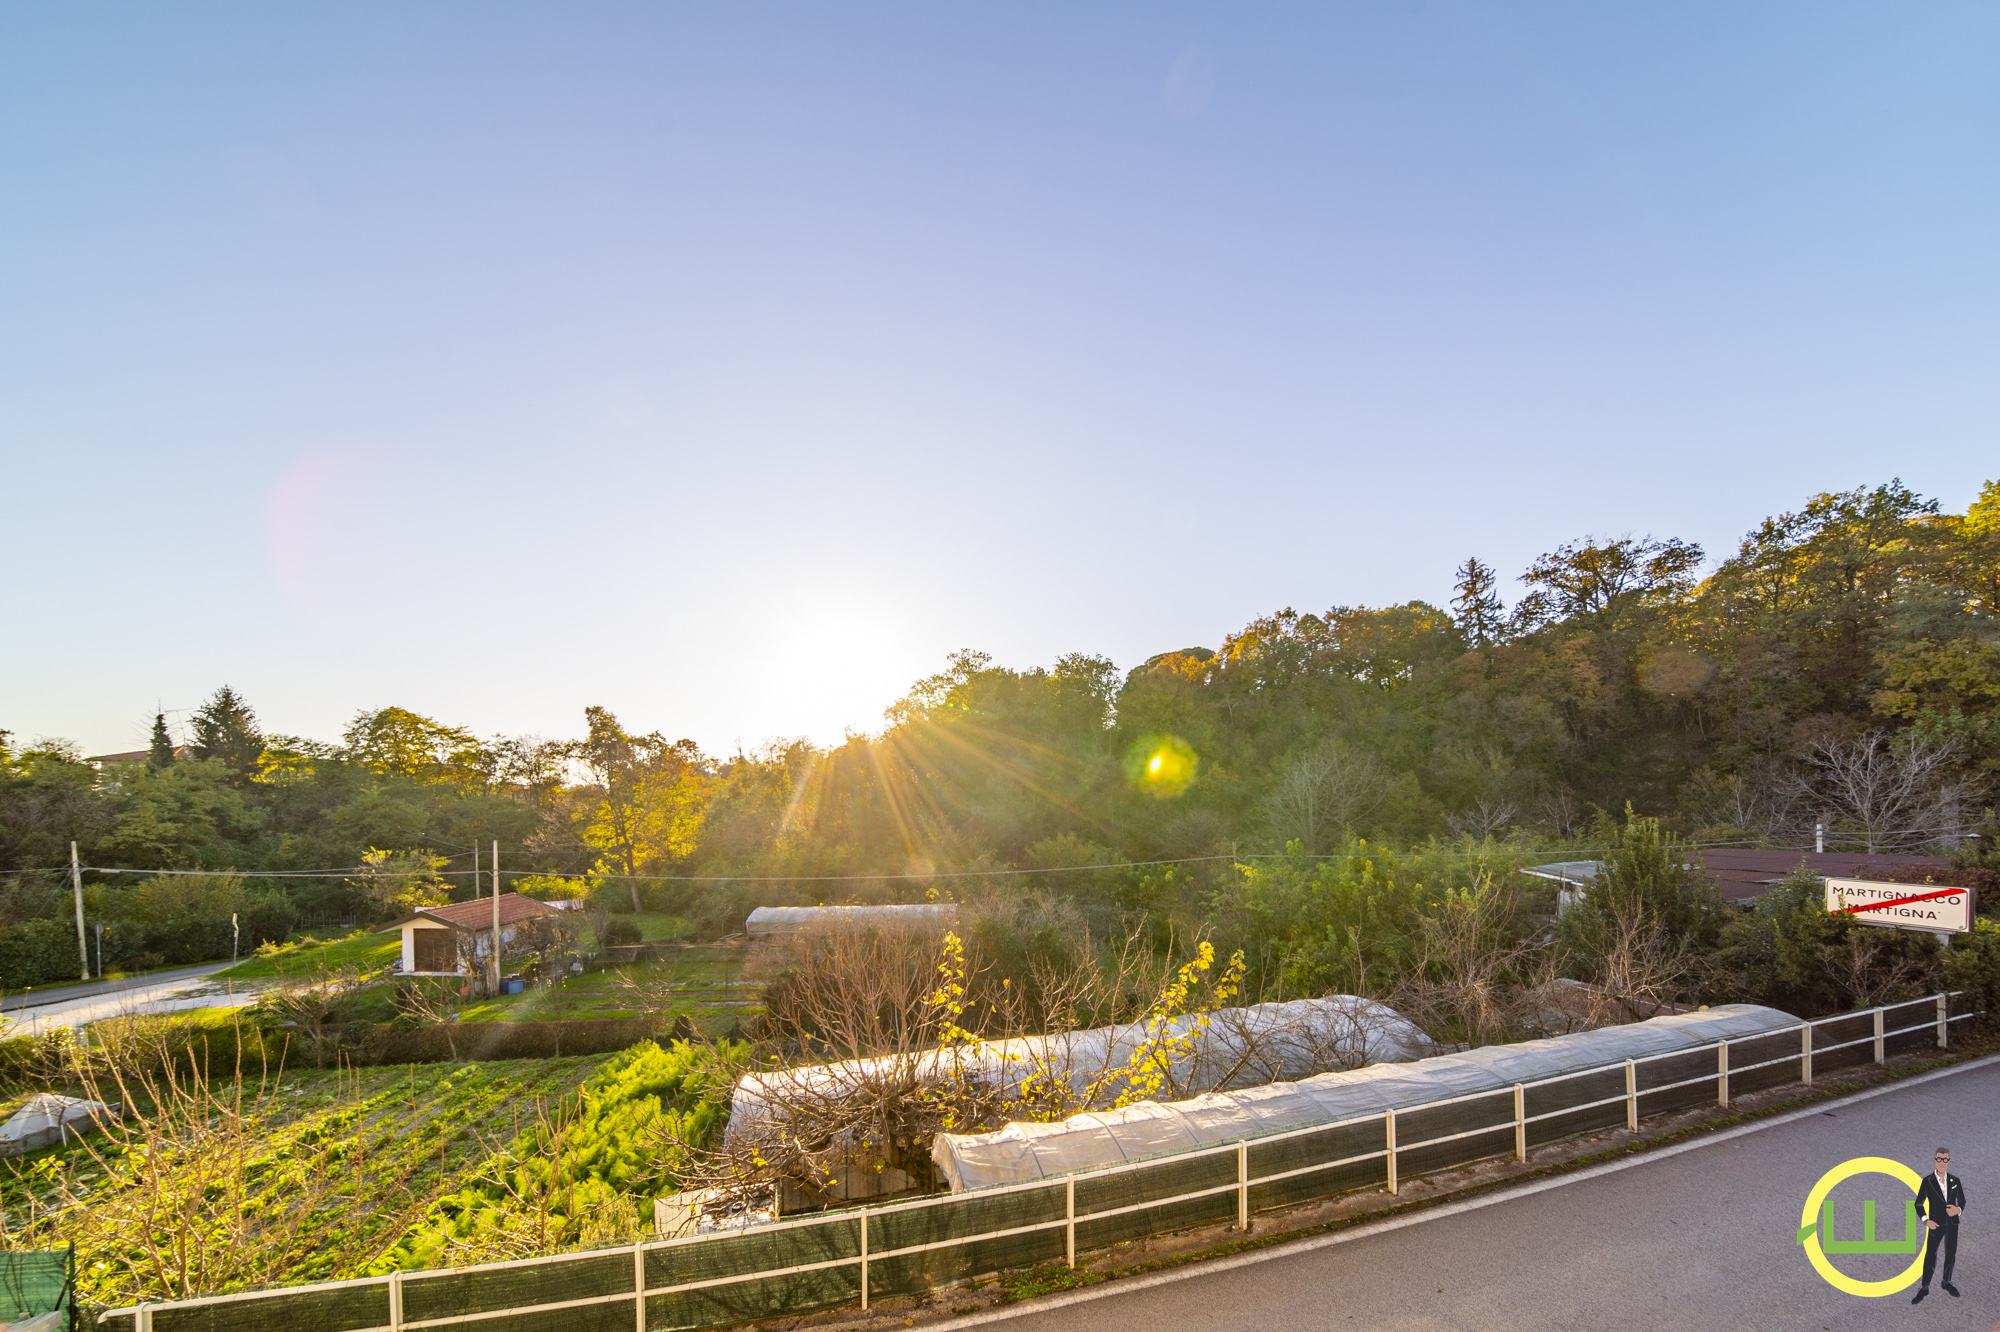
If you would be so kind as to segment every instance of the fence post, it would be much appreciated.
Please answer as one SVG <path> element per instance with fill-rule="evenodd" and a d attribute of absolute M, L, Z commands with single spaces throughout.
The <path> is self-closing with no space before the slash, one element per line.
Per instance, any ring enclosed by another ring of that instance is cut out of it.
<path fill-rule="evenodd" d="M 1397 1149 L 1396 1144 L 1396 1113 L 1394 1109 L 1385 1110 L 1387 1179 L 1387 1191 L 1393 1195 L 1398 1192 Z"/>
<path fill-rule="evenodd" d="M 1812 1058 L 1813 1044 L 1813 1025 L 1809 1021 L 1801 1028 L 1801 1082 L 1809 1087 L 1813 1081 L 1813 1062 Z"/>
<path fill-rule="evenodd" d="M 860 1289 L 860 1306 L 865 1311 L 869 1306 L 869 1257 L 868 1210 L 865 1206 L 860 1209 L 859 1223 Z"/>
<path fill-rule="evenodd" d="M 1249 1229 L 1249 1199 L 1248 1146 L 1247 1141 L 1239 1141 L 1237 1155 L 1238 1177 L 1238 1229 L 1245 1232 Z"/>
<path fill-rule="evenodd" d="M 645 1286 L 645 1267 L 643 1243 L 635 1243 L 633 1248 L 635 1293 L 635 1332 L 646 1332 Z"/>
<path fill-rule="evenodd" d="M 152 1332 L 152 1310 L 147 1304 L 141 1304 L 136 1309 L 134 1319 L 134 1332 Z"/>
<path fill-rule="evenodd" d="M 1885 1010 L 1879 1007 L 1874 1010 L 1874 1062 L 1879 1065 L 1885 1063 Z"/>
<path fill-rule="evenodd" d="M 389 1304 L 389 1316 L 391 1332 L 400 1332 L 403 1321 L 403 1308 L 401 1270 L 395 1270 L 390 1273 L 388 1290 Z"/>
<path fill-rule="evenodd" d="M 1948 1048 L 1948 996 L 1942 993 L 1937 996 L 1936 1002 L 1937 1024 L 1937 1046 L 1941 1049 Z"/>
<path fill-rule="evenodd" d="M 1636 1133 L 1638 1127 L 1639 1107 L 1636 1083 L 1636 1062 L 1628 1058 L 1625 1062 L 1625 1072 L 1627 1111 L 1627 1130 Z"/>
<path fill-rule="evenodd" d="M 1066 1261 L 1068 1266 L 1073 1269 L 1075 1265 L 1075 1178 L 1073 1174 L 1066 1177 Z"/>
<path fill-rule="evenodd" d="M 1525 1163 L 1527 1154 L 1524 1085 L 1517 1084 L 1513 1087 L 1516 1143 L 1515 1152 L 1518 1161 Z"/>
<path fill-rule="evenodd" d="M 1729 1042 L 1725 1039 L 1718 1044 L 1718 1106 L 1724 1108 L 1728 1107 L 1730 1100 L 1729 1067 Z"/>

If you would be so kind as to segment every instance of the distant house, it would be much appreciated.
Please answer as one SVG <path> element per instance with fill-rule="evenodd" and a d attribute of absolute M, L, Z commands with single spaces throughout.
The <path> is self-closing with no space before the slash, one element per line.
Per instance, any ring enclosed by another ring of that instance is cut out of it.
<path fill-rule="evenodd" d="M 473 974 L 482 969 L 492 943 L 495 898 L 486 897 L 442 906 L 421 908 L 405 918 L 382 928 L 379 932 L 400 931 L 402 936 L 401 973 L 408 975 L 446 975 Z M 526 921 L 558 915 L 557 907 L 510 892 L 498 898 L 502 944 L 511 943 Z"/>
<path fill-rule="evenodd" d="M 1738 903 L 1751 902 L 1802 865 L 1821 877 L 1871 879 L 1894 873 L 1901 879 L 1914 873 L 1933 874 L 1951 870 L 1951 861 L 1944 857 L 1889 853 L 1845 853 L 1780 850 L 1709 849 L 1700 853 L 1704 876 L 1712 882 L 1725 900 Z M 1522 872 L 1561 884 L 1560 906 L 1565 908 L 1580 897 L 1603 868 L 1603 861 L 1568 861 L 1523 868 Z"/>

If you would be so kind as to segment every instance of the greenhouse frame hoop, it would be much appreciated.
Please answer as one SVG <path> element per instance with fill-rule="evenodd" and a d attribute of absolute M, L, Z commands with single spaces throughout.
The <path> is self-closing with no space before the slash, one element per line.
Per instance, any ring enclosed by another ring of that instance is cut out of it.
<path fill-rule="evenodd" d="M 1083 1224 L 1235 1194 L 1234 1225 L 1248 1229 L 1252 1188 L 1371 1161 L 1385 1162 L 1374 1183 L 1333 1189 L 1325 1197 L 1384 1184 L 1391 1195 L 1399 1193 L 1399 1158 L 1421 1149 L 1513 1130 L 1512 1151 L 1483 1153 L 1426 1167 L 1426 1173 L 1500 1156 L 1526 1161 L 1529 1126 L 1622 1104 L 1629 1130 L 1642 1118 L 1641 1098 L 1713 1084 L 1718 1107 L 1730 1105 L 1733 1082 L 1753 1072 L 1797 1064 L 1797 1083 L 1812 1086 L 1815 1058 L 1870 1045 L 1870 1063 L 1884 1063 L 1891 1039 L 1934 1031 L 1937 1049 L 1949 1048 L 1949 1024 L 1976 1017 L 1979 1010 L 1951 1013 L 1951 1001 L 1968 993 L 1953 991 L 1557 1074 L 1341 1119 L 1240 1136 L 1230 1141 L 1042 1178 L 870 1207 L 803 1215 L 748 1229 L 661 1239 L 455 1268 L 433 1269 L 126 1306 L 99 1313 L 98 1324 L 130 1318 L 129 1332 L 155 1332 L 155 1319 L 165 1314 L 171 1326 L 160 1332 L 223 1326 L 209 1318 L 174 1317 L 227 1306 L 382 1288 L 385 1320 L 320 1324 L 294 1316 L 289 1320 L 333 1332 L 406 1332 L 602 1306 L 631 1305 L 633 1331 L 729 1325 L 742 1317 L 696 1322 L 648 1322 L 648 1302 L 662 1297 L 836 1269 L 857 1268 L 860 1308 L 869 1307 L 871 1267 L 897 1259 L 1047 1231 L 1063 1230 L 1062 1261 L 1076 1266 L 1077 1228 Z M 605 1259 L 623 1251 L 633 1255 L 629 1288 L 580 1298 L 479 1309 L 414 1319 L 405 1318 L 405 1287 L 425 1281 Z M 687 1248 L 852 1224 L 858 1251 L 847 1255 L 655 1285 L 648 1284 L 646 1257 Z M 978 1207 L 1022 1193 L 1061 1190 L 1062 1215 L 1019 1225 L 977 1230 L 916 1244 L 873 1250 L 869 1233 L 886 1218 L 951 1205 Z M 1115 1206 L 1078 1210 L 1077 1185 L 1225 1155 L 1235 1157 L 1234 1180 Z M 1251 1148 L 1371 1124 L 1382 1125 L 1381 1147 L 1255 1175 L 1250 1168 Z M 1487 1124 L 1412 1141 L 1398 1140 L 1398 1121 L 1424 1111 L 1512 1094 L 1512 1114 Z M 1527 1093 L 1539 1088 L 1623 1071 L 1624 1092 L 1533 1114 L 1526 1113 Z M 1641 1088 L 1637 1073 L 1643 1065 L 1715 1051 L 1715 1072 Z M 1731 1047 L 1772 1040 L 1797 1032 L 1798 1050 L 1747 1064 L 1732 1064 Z M 1872 1032 L 1821 1046 L 1813 1040 L 1817 1029 L 1872 1017 Z M 1888 1029 L 1889 1013 L 1930 1008 L 1922 1020 Z M 1159 1234 L 1190 1227 L 1176 1223 L 1146 1233 Z"/>

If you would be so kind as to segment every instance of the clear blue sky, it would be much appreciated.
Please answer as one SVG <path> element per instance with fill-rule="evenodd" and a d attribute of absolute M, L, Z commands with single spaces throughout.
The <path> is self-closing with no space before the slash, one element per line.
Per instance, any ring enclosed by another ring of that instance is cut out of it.
<path fill-rule="evenodd" d="M 1453 567 L 1474 552 L 1506 572 L 1583 533 L 1681 535 L 1724 555 L 1753 523 L 1821 491 L 1901 478 L 1958 510 L 2000 469 L 2000 8 L 1990 4 L 718 5 L 12 5 L 0 14 L 0 476 L 10 557 L 0 588 L 0 726 L 105 750 L 140 746 L 155 705 L 186 710 L 227 680 L 275 730 L 332 738 L 358 709 L 396 702 L 484 732 L 576 734 L 586 703 L 713 748 L 879 726 L 882 708 L 961 645 L 1025 667 L 1080 649 L 1132 666 L 1154 652 L 1217 641 L 1260 612 L 1448 597 Z"/>

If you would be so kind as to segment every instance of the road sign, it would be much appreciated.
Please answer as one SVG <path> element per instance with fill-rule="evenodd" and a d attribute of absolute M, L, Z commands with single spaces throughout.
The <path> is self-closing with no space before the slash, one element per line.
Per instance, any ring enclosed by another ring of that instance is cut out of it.
<path fill-rule="evenodd" d="M 1846 912 L 1866 924 L 1949 933 L 1970 931 L 1976 905 L 1972 888 L 1942 887 L 1931 884 L 1894 884 L 1828 877 L 1825 881 L 1825 907 L 1829 914 Z"/>

